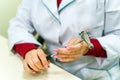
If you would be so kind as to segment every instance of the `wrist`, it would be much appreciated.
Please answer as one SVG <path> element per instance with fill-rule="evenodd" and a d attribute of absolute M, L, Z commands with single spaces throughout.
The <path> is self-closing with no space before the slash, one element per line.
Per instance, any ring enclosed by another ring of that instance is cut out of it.
<path fill-rule="evenodd" d="M 25 58 L 26 53 L 31 50 L 36 49 L 37 49 L 37 46 L 35 44 L 31 43 L 22 43 L 20 44 L 15 44 L 15 46 L 13 48 L 15 51 L 17 53 L 24 58 Z"/>
<path fill-rule="evenodd" d="M 106 58 L 107 56 L 106 52 L 102 47 L 98 40 L 96 39 L 90 39 L 91 43 L 95 46 L 94 47 L 93 49 L 89 49 L 89 51 L 84 55 L 86 56 L 90 56 L 101 57 Z"/>

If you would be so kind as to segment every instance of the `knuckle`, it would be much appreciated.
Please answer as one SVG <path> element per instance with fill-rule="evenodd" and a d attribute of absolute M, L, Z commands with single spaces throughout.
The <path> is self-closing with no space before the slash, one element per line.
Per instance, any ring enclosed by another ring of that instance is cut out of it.
<path fill-rule="evenodd" d="M 48 62 L 45 60 L 43 60 L 43 65 L 48 65 Z"/>
<path fill-rule="evenodd" d="M 38 60 L 33 63 L 38 64 L 40 65 L 40 60 L 39 62 Z"/>

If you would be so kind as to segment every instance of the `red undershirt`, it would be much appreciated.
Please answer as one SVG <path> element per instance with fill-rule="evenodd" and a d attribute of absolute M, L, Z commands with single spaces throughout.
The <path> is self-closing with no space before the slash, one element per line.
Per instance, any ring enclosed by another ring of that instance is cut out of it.
<path fill-rule="evenodd" d="M 57 6 L 58 8 L 62 0 L 57 0 Z"/>
<path fill-rule="evenodd" d="M 89 50 L 87 54 L 84 56 L 90 56 L 101 57 L 106 58 L 107 57 L 106 52 L 101 46 L 98 40 L 96 39 L 91 39 L 91 41 L 93 44 L 94 45 L 94 49 Z M 20 44 L 15 44 L 15 46 L 13 48 L 15 51 L 16 52 L 24 58 L 25 58 L 25 54 L 29 51 L 33 49 L 37 49 L 37 46 L 35 44 L 31 43 L 22 43 Z M 58 8 L 62 0 L 58 0 L 57 3 Z"/>

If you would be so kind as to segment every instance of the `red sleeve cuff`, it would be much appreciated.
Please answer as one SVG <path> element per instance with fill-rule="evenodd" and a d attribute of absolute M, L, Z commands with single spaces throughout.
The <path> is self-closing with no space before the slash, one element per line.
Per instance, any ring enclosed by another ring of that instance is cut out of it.
<path fill-rule="evenodd" d="M 31 43 L 23 43 L 19 44 L 16 44 L 13 48 L 15 51 L 16 52 L 24 58 L 25 58 L 26 53 L 31 50 L 33 49 L 37 49 L 37 46 L 35 44 Z"/>
<path fill-rule="evenodd" d="M 94 48 L 89 50 L 87 54 L 84 55 L 89 56 L 101 57 L 106 58 L 107 56 L 106 52 L 102 47 L 98 40 L 96 39 L 90 39 L 91 43 L 93 43 L 94 47 Z"/>

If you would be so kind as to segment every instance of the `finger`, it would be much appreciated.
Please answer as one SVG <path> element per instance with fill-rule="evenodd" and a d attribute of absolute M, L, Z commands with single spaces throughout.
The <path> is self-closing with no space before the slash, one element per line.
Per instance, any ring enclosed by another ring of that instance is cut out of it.
<path fill-rule="evenodd" d="M 71 62 L 77 60 L 73 58 L 65 58 L 60 60 L 62 61 L 60 62 Z"/>
<path fill-rule="evenodd" d="M 82 46 L 82 44 L 80 43 L 77 44 L 65 47 L 67 48 L 67 47 L 71 49 L 77 48 L 81 48 Z"/>
<path fill-rule="evenodd" d="M 65 48 L 57 48 L 57 53 L 63 54 L 67 54 L 68 52 L 69 51 Z"/>
<path fill-rule="evenodd" d="M 38 72 L 39 70 L 35 65 L 32 59 L 30 60 L 29 60 L 28 64 L 30 67 L 31 68 L 35 71 Z"/>
<path fill-rule="evenodd" d="M 44 68 L 37 54 L 33 56 L 32 55 L 32 60 L 34 64 L 39 70 L 43 70 Z"/>
<path fill-rule="evenodd" d="M 57 48 L 57 53 L 62 55 L 62 54 L 64 55 L 67 54 L 65 55 L 70 54 L 74 54 L 78 51 L 80 51 L 80 47 L 73 46 L 69 46 L 69 48 Z"/>
<path fill-rule="evenodd" d="M 36 51 L 35 51 L 28 53 L 28 56 L 26 57 L 26 61 L 30 68 L 33 69 L 33 70 L 38 72 L 39 70 L 35 65 L 33 61 L 33 57 L 34 55 L 32 54 L 36 54 Z"/>
<path fill-rule="evenodd" d="M 42 63 L 42 64 L 46 69 L 49 68 L 49 62 L 47 61 L 45 53 L 40 49 L 38 49 L 38 56 L 40 59 Z"/>
<path fill-rule="evenodd" d="M 70 46 L 70 51 L 71 53 L 75 52 L 79 54 L 80 53 L 87 53 L 89 49 L 88 44 L 87 43 L 83 41 L 83 42 L 80 43 L 74 46 Z"/>
<path fill-rule="evenodd" d="M 74 45 L 68 46 L 66 47 L 69 52 L 69 53 L 73 53 L 78 51 L 78 52 L 82 49 L 82 45 L 80 44 L 76 44 L 78 45 Z"/>
<path fill-rule="evenodd" d="M 28 65 L 24 59 L 24 61 L 23 65 L 24 63 L 23 67 L 24 65 L 24 70 L 29 73 L 31 74 L 35 74 L 36 72 L 33 70 L 29 68 L 31 67 L 28 67 Z"/>
<path fill-rule="evenodd" d="M 62 54 L 64 55 L 67 54 L 65 55 L 70 54 L 75 54 L 77 50 L 78 51 L 81 49 L 74 47 L 69 47 L 69 49 L 65 48 L 58 48 L 57 52 L 58 51 L 57 53 L 62 55 Z"/>
<path fill-rule="evenodd" d="M 67 53 L 68 54 L 63 54 L 59 53 L 55 55 L 58 57 L 56 58 L 67 58 L 71 55 Z"/>
<path fill-rule="evenodd" d="M 72 38 L 67 44 L 67 46 L 73 45 L 75 43 L 81 40 L 79 39 L 81 38 L 76 37 L 74 38 Z"/>
<path fill-rule="evenodd" d="M 66 58 L 61 58 L 61 61 L 64 62 L 69 62 L 74 61 L 80 59 L 80 57 L 83 55 L 73 55 L 75 56 L 70 56 Z"/>
<path fill-rule="evenodd" d="M 81 54 L 57 54 L 56 56 L 60 59 L 62 59 L 73 58 L 73 59 L 78 58 L 83 55 Z"/>

